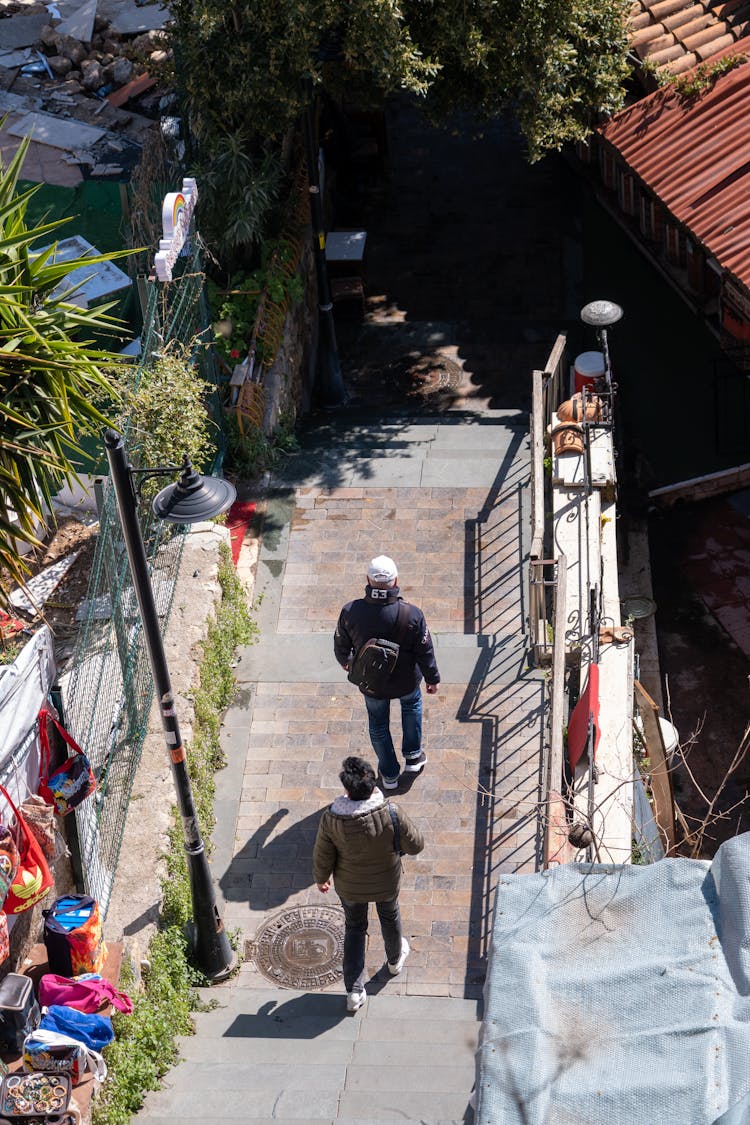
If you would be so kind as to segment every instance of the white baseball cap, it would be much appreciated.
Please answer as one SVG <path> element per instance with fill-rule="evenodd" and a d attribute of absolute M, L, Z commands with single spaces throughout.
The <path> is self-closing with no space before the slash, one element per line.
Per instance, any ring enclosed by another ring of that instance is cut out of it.
<path fill-rule="evenodd" d="M 397 577 L 397 568 L 395 563 L 389 556 L 381 555 L 372 559 L 368 567 L 367 574 L 368 579 L 372 582 L 383 583 L 391 583 L 395 581 Z"/>

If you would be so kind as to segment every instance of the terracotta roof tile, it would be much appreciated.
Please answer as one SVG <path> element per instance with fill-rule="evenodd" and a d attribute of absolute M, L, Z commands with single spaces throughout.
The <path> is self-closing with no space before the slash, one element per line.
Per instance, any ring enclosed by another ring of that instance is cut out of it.
<path fill-rule="evenodd" d="M 720 263 L 750 288 L 750 59 L 719 78 L 711 88 L 692 101 L 686 101 L 671 87 L 660 89 L 614 116 L 599 132 L 671 212 Z M 742 54 L 743 43 L 736 43 L 726 54 Z"/>
<path fill-rule="evenodd" d="M 693 65 L 727 47 L 750 32 L 750 0 L 632 0 L 629 25 L 631 46 L 641 61 L 673 73 L 681 73 Z"/>

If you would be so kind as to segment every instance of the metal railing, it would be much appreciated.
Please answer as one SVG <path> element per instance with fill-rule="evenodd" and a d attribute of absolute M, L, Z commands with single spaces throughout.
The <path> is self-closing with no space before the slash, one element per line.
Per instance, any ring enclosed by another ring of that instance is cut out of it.
<path fill-rule="evenodd" d="M 566 641 L 566 594 L 567 560 L 564 554 L 556 560 L 553 593 L 553 611 L 554 633 L 552 645 L 552 661 L 549 748 L 546 775 L 546 815 L 544 837 L 544 869 L 554 863 L 568 862 L 570 850 L 567 835 L 567 804 L 563 791 L 564 729 L 567 724 L 565 685 Z"/>
<path fill-rule="evenodd" d="M 564 392 L 566 364 L 566 335 L 559 334 L 550 354 L 544 371 L 534 371 L 532 377 L 532 408 L 530 420 L 530 445 L 531 455 L 530 506 L 531 534 L 528 593 L 530 638 L 534 660 L 537 665 L 548 663 L 552 657 L 552 647 L 549 635 L 551 624 L 549 619 L 548 598 L 549 582 L 544 571 L 554 564 L 554 560 L 545 559 L 549 502 L 545 461 L 546 436 L 553 414 Z"/>

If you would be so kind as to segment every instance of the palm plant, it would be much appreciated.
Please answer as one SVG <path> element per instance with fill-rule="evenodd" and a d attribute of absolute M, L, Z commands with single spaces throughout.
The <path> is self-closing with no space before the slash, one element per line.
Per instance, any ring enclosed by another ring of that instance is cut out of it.
<path fill-rule="evenodd" d="M 41 252 L 32 247 L 46 242 L 66 220 L 27 224 L 26 209 L 38 186 L 19 193 L 17 183 L 29 143 L 26 138 L 6 168 L 0 165 L 0 606 L 7 605 L 10 585 L 22 583 L 29 570 L 20 552 L 21 544 L 39 545 L 36 531 L 60 486 L 76 479 L 76 459 L 84 455 L 80 445 L 81 435 L 99 431 L 107 422 L 100 405 L 117 397 L 104 370 L 118 366 L 121 357 L 102 349 L 91 335 L 114 332 L 119 323 L 106 314 L 111 304 L 92 309 L 80 308 L 70 300 L 79 286 L 65 285 L 65 277 L 83 266 L 95 274 L 97 265 L 128 252 L 55 261 L 56 242 Z"/>

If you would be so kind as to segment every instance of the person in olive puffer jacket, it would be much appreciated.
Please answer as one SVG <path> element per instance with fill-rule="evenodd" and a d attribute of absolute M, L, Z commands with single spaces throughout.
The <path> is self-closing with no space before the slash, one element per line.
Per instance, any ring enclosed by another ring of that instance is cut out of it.
<path fill-rule="evenodd" d="M 345 914 L 343 969 L 348 1011 L 355 1012 L 365 1001 L 364 975 L 369 903 L 375 902 L 383 936 L 389 971 L 394 976 L 401 971 L 409 952 L 409 945 L 402 933 L 398 899 L 403 853 L 416 856 L 425 846 L 422 834 L 401 809 L 387 802 L 376 785 L 376 776 L 371 766 L 359 757 L 348 757 L 343 762 L 340 778 L 345 790 L 322 814 L 313 853 L 313 878 L 322 894 L 330 891 L 331 875 Z M 395 820 L 398 826 L 398 843 Z"/>

